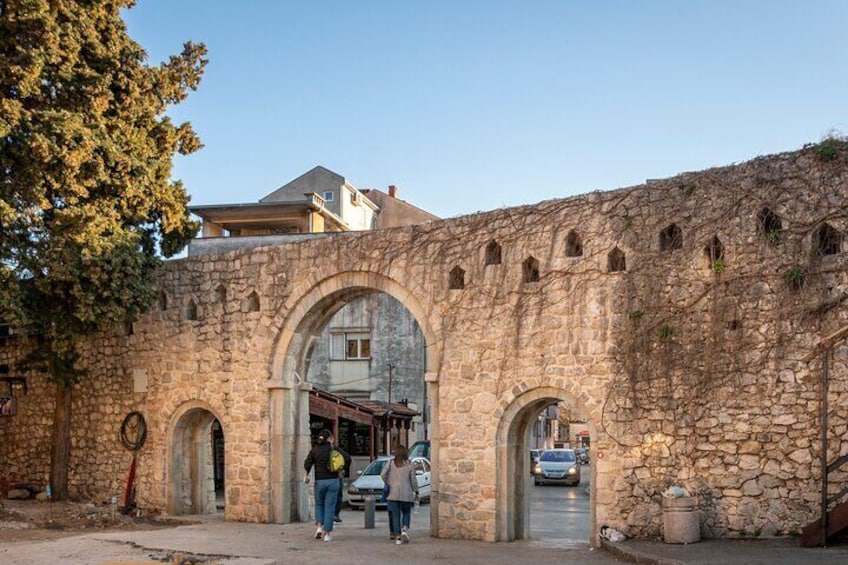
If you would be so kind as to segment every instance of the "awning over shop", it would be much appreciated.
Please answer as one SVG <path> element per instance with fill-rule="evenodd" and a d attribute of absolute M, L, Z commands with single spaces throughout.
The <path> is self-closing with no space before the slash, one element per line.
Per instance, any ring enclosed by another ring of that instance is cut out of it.
<path fill-rule="evenodd" d="M 407 430 L 411 428 L 412 419 L 419 414 L 416 410 L 409 408 L 406 404 L 385 402 L 372 400 L 357 402 L 340 397 L 319 389 L 314 389 L 309 392 L 309 411 L 311 416 L 317 416 L 333 422 L 333 431 L 337 432 L 339 425 L 339 419 L 344 419 L 370 427 L 370 450 L 372 459 L 375 455 L 375 434 L 379 431 L 384 431 L 394 428 L 401 430 Z"/>
<path fill-rule="evenodd" d="M 410 429 L 412 419 L 419 413 L 404 404 L 369 400 L 360 402 L 348 400 L 319 389 L 312 389 L 310 393 L 310 414 L 314 414 L 334 421 L 340 417 L 367 425 L 375 425 L 383 429 L 390 427 L 401 429 Z"/>

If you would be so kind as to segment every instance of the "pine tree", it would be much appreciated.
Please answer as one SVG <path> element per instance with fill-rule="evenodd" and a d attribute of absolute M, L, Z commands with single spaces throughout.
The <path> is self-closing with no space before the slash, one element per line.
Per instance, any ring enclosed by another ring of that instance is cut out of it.
<path fill-rule="evenodd" d="M 155 302 L 155 271 L 162 260 L 180 251 L 199 228 L 185 210 L 189 199 L 181 183 L 170 180 L 174 153 L 188 155 L 202 146 L 188 122 L 177 126 L 164 113 L 198 86 L 206 62 L 203 44 L 185 43 L 182 53 L 157 66 L 149 65 L 145 51 L 129 37 L 119 10 L 133 7 L 135 0 L 0 0 L 0 306 L 5 317 L 28 336 L 29 355 L 21 367 L 46 372 L 57 385 L 51 463 L 51 484 L 55 498 L 66 498 L 73 383 L 86 375 L 80 362 L 79 345 L 85 337 L 132 321 Z"/>

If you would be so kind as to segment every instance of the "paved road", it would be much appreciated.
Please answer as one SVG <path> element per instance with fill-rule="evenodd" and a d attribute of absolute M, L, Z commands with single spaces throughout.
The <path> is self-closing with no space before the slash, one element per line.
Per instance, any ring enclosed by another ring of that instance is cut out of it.
<path fill-rule="evenodd" d="M 590 470 L 588 466 L 582 466 L 581 484 L 575 487 L 555 485 L 533 486 L 531 481 L 530 511 L 531 539 L 543 541 L 559 541 L 588 545 L 590 534 L 590 515 L 589 498 Z"/>
<path fill-rule="evenodd" d="M 198 517 L 202 523 L 153 531 L 124 531 L 90 534 L 59 539 L 0 544 L 0 565 L 159 565 L 172 562 L 178 554 L 205 556 L 207 564 L 234 565 L 302 565 L 306 563 L 366 563 L 370 565 L 430 565 L 437 563 L 444 565 L 548 565 L 554 563 L 567 563 L 575 565 L 611 565 L 620 562 L 606 551 L 548 541 L 530 541 L 501 544 L 428 538 L 428 508 L 425 504 L 413 519 L 411 545 L 397 546 L 389 542 L 385 511 L 377 513 L 377 529 L 363 529 L 363 512 L 346 510 L 342 514 L 345 522 L 338 528 L 333 543 L 324 543 L 313 539 L 314 527 L 310 524 L 271 525 L 224 522 L 218 517 Z"/>

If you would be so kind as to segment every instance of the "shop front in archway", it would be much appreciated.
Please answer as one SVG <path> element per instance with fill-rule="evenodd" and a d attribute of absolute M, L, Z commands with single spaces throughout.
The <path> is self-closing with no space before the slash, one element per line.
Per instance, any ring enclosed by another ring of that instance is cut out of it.
<path fill-rule="evenodd" d="M 352 401 L 319 389 L 314 389 L 309 392 L 310 433 L 313 443 L 321 429 L 329 429 L 333 431 L 338 445 L 349 453 L 353 460 L 351 472 L 360 470 L 376 457 L 390 453 L 392 445 L 399 443 L 408 446 L 412 420 L 419 413 L 402 403 L 391 403 L 376 401 Z"/>

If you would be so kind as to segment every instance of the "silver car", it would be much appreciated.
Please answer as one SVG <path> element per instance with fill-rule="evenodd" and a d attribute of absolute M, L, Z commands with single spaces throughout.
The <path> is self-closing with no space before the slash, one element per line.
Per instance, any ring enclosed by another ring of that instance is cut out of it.
<path fill-rule="evenodd" d="M 385 502 L 380 500 L 384 484 L 381 474 L 385 466 L 392 457 L 384 456 L 374 460 L 360 473 L 358 478 L 352 482 L 348 489 L 348 501 L 351 507 L 355 509 L 363 508 L 365 503 L 365 496 L 373 497 L 377 506 L 386 506 Z M 431 470 L 429 460 L 423 457 L 415 457 L 411 459 L 416 468 L 416 474 L 419 490 L 419 496 L 422 502 L 430 499 L 431 489 Z"/>
<path fill-rule="evenodd" d="M 579 465 L 575 453 L 572 449 L 551 449 L 543 452 L 534 468 L 534 485 L 556 484 L 579 485 L 581 478 L 581 474 Z"/>

